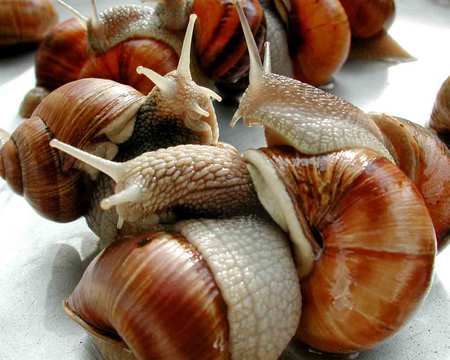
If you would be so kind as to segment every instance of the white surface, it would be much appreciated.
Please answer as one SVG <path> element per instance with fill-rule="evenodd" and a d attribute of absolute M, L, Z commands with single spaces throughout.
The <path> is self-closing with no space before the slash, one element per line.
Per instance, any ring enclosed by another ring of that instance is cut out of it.
<path fill-rule="evenodd" d="M 96 247 L 96 239 L 82 220 L 69 224 L 56 224 L 40 218 L 27 204 L 24 199 L 13 194 L 0 179 L 0 225 L 3 235 L 0 241 L 0 332 L 0 360 L 21 359 L 43 359 L 54 360 L 97 359 L 98 355 L 81 329 L 65 316 L 62 309 L 62 301 L 73 289 Z M 358 62 L 348 63 L 337 77 L 335 93 L 344 97 L 366 110 L 390 112 L 422 124 L 427 122 L 438 87 L 450 73 L 450 2 L 426 0 L 397 0 L 398 14 L 390 32 L 419 61 L 398 65 Z M 450 248 L 437 258 L 434 284 L 428 297 L 412 321 L 394 337 L 374 350 L 361 354 L 359 359 L 400 359 L 450 360 Z M 18 123 L 16 113 L 22 97 L 34 83 L 34 73 L 32 67 L 32 52 L 11 59 L 0 53 L 0 126 L 8 130 L 14 129 Z M 263 142 L 260 129 L 244 129 L 241 124 L 234 129 L 226 127 L 232 112 L 231 106 L 220 105 L 219 110 L 221 121 L 222 140 L 232 143 L 242 149 L 260 146 Z M 85 14 L 89 14 L 88 1 L 70 1 Z M 316 355 L 303 351 L 298 354 L 298 359 L 316 359 Z M 100 8 L 111 2 L 99 1 Z M 67 17 L 67 13 L 60 9 L 60 13 Z"/>

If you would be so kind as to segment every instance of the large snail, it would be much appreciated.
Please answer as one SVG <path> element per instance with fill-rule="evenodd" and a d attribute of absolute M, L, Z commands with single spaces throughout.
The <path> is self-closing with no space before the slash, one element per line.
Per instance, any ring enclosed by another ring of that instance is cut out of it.
<path fill-rule="evenodd" d="M 89 179 L 76 170 L 77 165 L 71 159 L 58 156 L 48 145 L 50 140 L 56 137 L 76 146 L 110 159 L 116 156 L 119 147 L 123 148 L 122 157 L 128 150 L 133 157 L 137 153 L 180 143 L 195 143 L 216 144 L 218 139 L 218 126 L 210 97 L 221 99 L 214 92 L 193 82 L 190 72 L 190 45 L 195 17 L 192 17 L 186 36 L 177 70 L 163 77 L 149 69 L 139 68 L 138 70 L 151 78 L 157 85 L 146 97 L 131 87 L 108 80 L 94 79 L 83 79 L 66 84 L 46 97 L 29 118 L 20 125 L 1 149 L 0 162 L 0 173 L 17 193 L 23 194 L 37 211 L 48 218 L 57 221 L 71 221 L 84 214 L 88 208 L 81 194 L 89 189 Z M 170 136 L 163 136 L 164 126 L 172 128 Z M 94 179 L 95 173 L 86 169 Z M 133 147 L 129 150 L 129 142 Z"/>
<path fill-rule="evenodd" d="M 58 18 L 55 8 L 50 0 L 10 0 L 0 2 L 0 46 L 11 45 L 21 43 L 40 42 L 57 22 Z"/>
<path fill-rule="evenodd" d="M 101 347 L 124 348 L 124 358 L 155 356 L 181 356 L 201 339 L 210 351 L 207 355 L 212 358 L 240 357 L 247 358 L 275 359 L 297 329 L 298 339 L 318 349 L 334 352 L 349 352 L 367 349 L 394 333 L 411 315 L 426 293 L 430 283 L 436 247 L 435 229 L 423 198 L 413 183 L 393 162 L 402 158 L 401 147 L 386 142 L 383 129 L 366 114 L 342 100 L 300 82 L 270 73 L 270 62 L 267 56 L 263 66 L 241 9 L 240 14 L 251 56 L 250 83 L 234 119 L 241 117 L 249 124 L 262 123 L 266 129 L 269 148 L 249 151 L 242 157 L 229 145 L 183 145 L 147 152 L 123 163 L 111 162 L 53 140 L 52 145 L 71 154 L 110 175 L 116 183 L 114 194 L 108 194 L 98 207 L 117 209 L 119 226 L 142 221 L 141 214 L 153 224 L 164 213 L 181 211 L 194 216 L 232 216 L 226 212 L 241 211 L 243 204 L 256 213 L 262 210 L 255 202 L 256 196 L 278 225 L 288 233 L 292 244 L 303 297 L 302 313 L 298 329 L 273 327 L 274 333 L 264 332 L 273 322 L 278 326 L 287 325 L 277 313 L 292 321 L 301 314 L 291 306 L 301 301 L 294 285 L 292 264 L 284 256 L 286 247 L 274 232 L 281 234 L 274 224 L 263 216 L 225 220 L 190 220 L 159 231 L 115 243 L 94 260 L 74 293 L 66 302 L 66 310 L 96 337 Z M 197 301 L 203 297 L 208 314 L 213 313 L 217 326 L 210 328 L 196 327 L 187 320 L 173 330 L 176 319 L 190 319 L 189 314 L 201 314 Z M 237 281 L 249 293 L 242 298 L 227 294 L 226 280 Z M 279 246 L 279 255 L 254 259 L 245 265 L 258 246 L 268 249 Z M 271 279 L 262 269 L 270 269 L 281 263 L 286 264 L 286 273 L 273 271 Z M 245 315 L 234 313 L 236 302 L 246 311 Z M 179 262 L 165 261 L 167 255 L 175 257 Z M 258 321 L 239 322 L 244 316 Z M 238 258 L 242 267 L 232 267 Z M 165 305 L 174 312 L 159 310 Z M 166 285 L 162 294 L 159 280 Z M 149 348 L 148 341 L 158 340 Z M 247 282 L 247 276 L 258 284 Z M 143 310 L 129 311 L 130 307 Z"/>

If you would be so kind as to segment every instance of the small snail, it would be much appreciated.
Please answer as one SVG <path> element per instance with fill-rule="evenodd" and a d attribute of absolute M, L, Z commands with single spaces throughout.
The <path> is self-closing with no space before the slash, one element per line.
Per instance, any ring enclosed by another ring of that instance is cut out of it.
<path fill-rule="evenodd" d="M 197 143 L 216 144 L 218 139 L 218 125 L 210 97 L 220 100 L 219 96 L 209 89 L 199 86 L 192 80 L 190 72 L 190 46 L 195 19 L 194 14 L 190 20 L 177 70 L 169 73 L 164 77 L 148 69 L 142 67 L 138 68 L 139 73 L 143 73 L 157 85 L 146 97 L 131 87 L 108 80 L 96 79 L 83 79 L 66 84 L 47 96 L 28 119 L 19 126 L 0 150 L 0 176 L 6 179 L 14 191 L 25 196 L 35 209 L 43 215 L 56 221 L 70 221 L 76 219 L 87 211 L 86 197 L 78 194 L 90 191 L 89 179 L 77 170 L 78 166 L 72 159 L 61 157 L 49 147 L 49 141 L 56 137 L 93 153 L 100 154 L 109 159 L 114 158 L 122 147 L 121 157 L 130 151 L 132 157 L 138 152 L 181 143 Z M 85 169 L 93 180 L 97 176 L 90 168 Z M 170 132 L 170 136 L 164 136 L 164 131 Z"/>
<path fill-rule="evenodd" d="M 50 0 L 12 0 L 10 1 L 4 1 L 0 2 L 0 46 L 11 45 L 19 43 L 39 42 L 43 39 L 53 26 L 57 23 L 58 17 L 55 8 Z"/>

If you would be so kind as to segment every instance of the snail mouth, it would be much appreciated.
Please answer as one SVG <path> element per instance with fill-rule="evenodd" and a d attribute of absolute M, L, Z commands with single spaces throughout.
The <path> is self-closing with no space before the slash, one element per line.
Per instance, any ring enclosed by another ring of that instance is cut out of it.
<path fill-rule="evenodd" d="M 215 116 L 209 115 L 210 116 L 205 116 L 200 119 L 193 119 L 187 118 L 185 121 L 185 126 L 196 134 L 199 138 L 201 143 L 209 145 L 210 144 L 217 144 L 218 140 L 218 132 L 217 127 L 214 123 L 216 122 Z"/>
<path fill-rule="evenodd" d="M 248 164 L 247 166 L 254 184 L 259 199 L 263 206 L 273 219 L 284 231 L 288 233 L 292 243 L 298 272 L 300 277 L 304 277 L 311 271 L 315 257 L 313 248 L 306 231 L 307 226 L 303 216 L 289 194 L 283 182 L 265 154 L 260 151 L 254 150 L 248 150 L 243 155 Z"/>

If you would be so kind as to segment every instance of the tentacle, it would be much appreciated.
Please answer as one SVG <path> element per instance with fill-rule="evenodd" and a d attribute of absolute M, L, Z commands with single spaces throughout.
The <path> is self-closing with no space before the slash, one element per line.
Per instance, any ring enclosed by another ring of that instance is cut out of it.
<path fill-rule="evenodd" d="M 57 0 L 57 2 L 70 12 L 71 12 L 85 27 L 88 20 L 88 18 L 80 13 L 80 12 L 64 1 L 62 0 Z"/>

